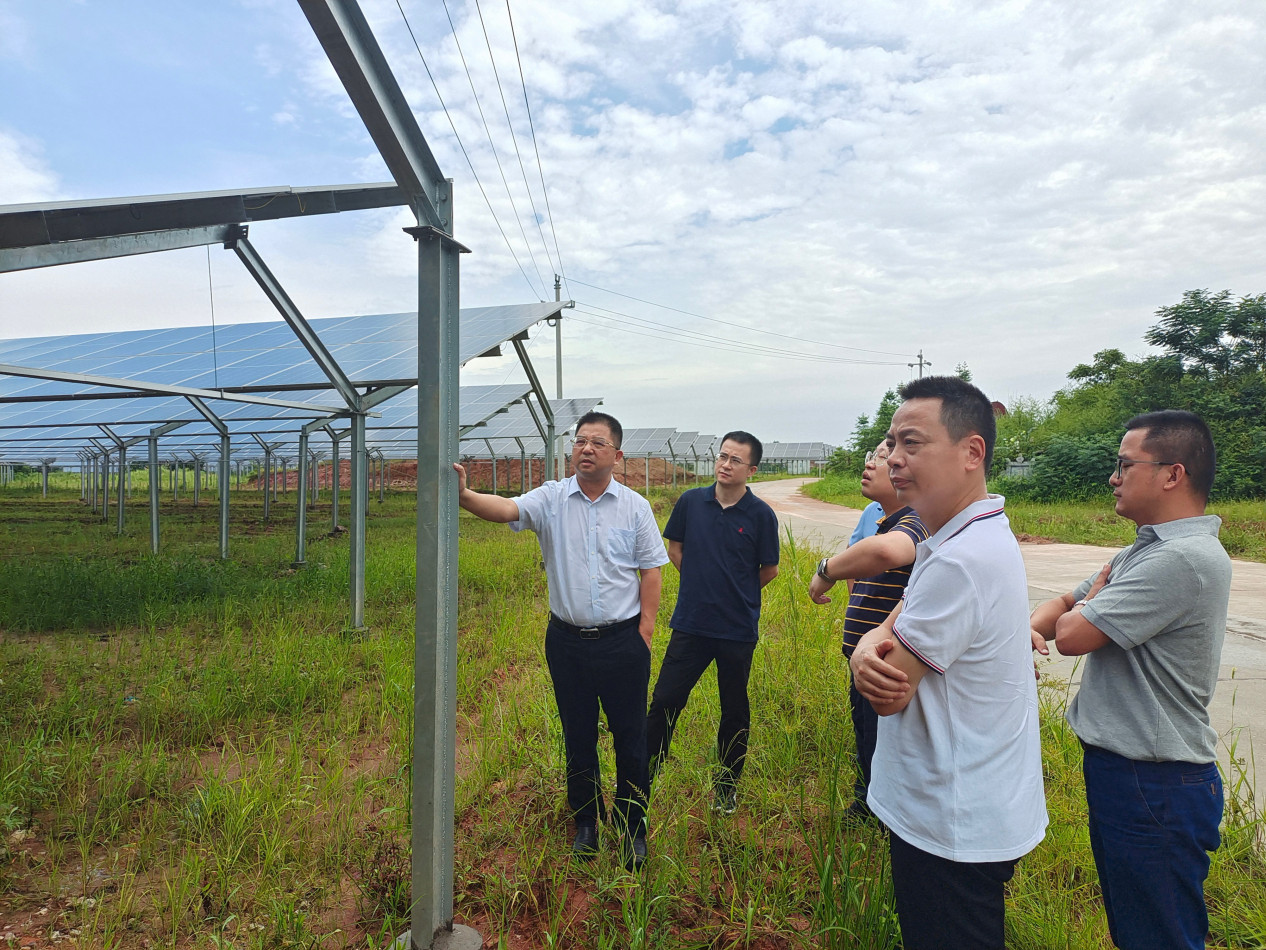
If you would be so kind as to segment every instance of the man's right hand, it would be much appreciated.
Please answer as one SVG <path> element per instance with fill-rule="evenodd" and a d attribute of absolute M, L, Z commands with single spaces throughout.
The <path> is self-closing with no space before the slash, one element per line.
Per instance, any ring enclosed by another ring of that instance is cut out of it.
<path fill-rule="evenodd" d="M 820 574 L 815 571 L 809 583 L 809 597 L 814 603 L 823 605 L 831 602 L 831 598 L 825 594 L 833 587 L 835 582 L 823 579 Z"/>
<path fill-rule="evenodd" d="M 453 463 L 453 468 L 458 476 L 458 493 L 459 497 L 467 488 L 467 473 L 464 467 L 458 463 Z"/>

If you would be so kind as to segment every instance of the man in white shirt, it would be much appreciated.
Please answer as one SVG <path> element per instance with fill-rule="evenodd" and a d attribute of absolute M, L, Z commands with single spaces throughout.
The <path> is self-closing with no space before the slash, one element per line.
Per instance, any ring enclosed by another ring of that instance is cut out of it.
<path fill-rule="evenodd" d="M 622 837 L 622 855 L 626 868 L 638 870 L 647 859 L 645 809 L 649 783 L 646 750 L 646 700 L 650 674 L 650 646 L 661 595 L 661 566 L 669 561 L 652 510 L 646 499 L 612 479 L 613 468 L 621 459 L 622 428 L 615 417 L 592 411 L 579 419 L 571 452 L 575 474 L 564 481 L 550 481 L 514 500 L 468 489 L 464 467 L 455 465 L 459 478 L 459 505 L 484 520 L 509 524 L 513 530 L 532 529 L 538 536 L 548 581 L 551 616 L 546 633 L 545 652 L 564 736 L 568 801 L 576 826 L 572 852 L 583 859 L 594 856 L 599 848 L 597 822 L 605 813 L 597 750 L 599 705 L 606 716 L 616 756 L 616 814 Z"/>
<path fill-rule="evenodd" d="M 1031 655 L 1026 578 L 1020 552 L 1003 510 L 1004 498 L 987 493 L 986 480 L 996 435 L 991 403 L 977 388 L 956 377 L 926 377 L 907 384 L 887 436 L 889 473 L 900 500 L 917 511 L 931 537 L 919 544 L 903 604 L 859 642 L 850 662 L 858 688 L 881 716 L 867 804 L 890 830 L 891 868 L 905 950 L 1004 950 L 1004 886 L 1019 859 L 1042 840 L 1047 822 L 1042 779 L 1037 700 Z"/>

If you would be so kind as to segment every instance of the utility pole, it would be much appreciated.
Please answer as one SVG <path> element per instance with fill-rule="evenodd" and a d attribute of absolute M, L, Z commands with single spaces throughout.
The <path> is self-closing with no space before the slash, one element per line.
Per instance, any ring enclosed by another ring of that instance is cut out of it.
<path fill-rule="evenodd" d="M 561 312 L 555 316 L 556 344 L 556 398 L 560 401 L 563 397 L 563 373 L 561 327 Z M 554 478 L 561 479 L 563 468 L 562 456 L 563 440 L 560 435 L 557 440 L 556 450 L 554 454 L 556 467 Z M 556 301 L 561 301 L 561 275 L 555 274 L 554 288 Z"/>
<path fill-rule="evenodd" d="M 928 361 L 924 360 L 924 359 L 921 349 L 917 356 L 917 363 L 907 363 L 908 367 L 913 368 L 917 365 L 919 372 L 919 378 L 922 378 L 924 366 L 930 367 L 933 365 Z"/>

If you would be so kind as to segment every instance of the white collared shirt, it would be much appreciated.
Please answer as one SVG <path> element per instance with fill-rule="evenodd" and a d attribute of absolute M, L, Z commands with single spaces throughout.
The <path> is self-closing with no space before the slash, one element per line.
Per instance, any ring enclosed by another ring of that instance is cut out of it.
<path fill-rule="evenodd" d="M 548 482 L 515 499 L 520 517 L 509 525 L 515 531 L 530 529 L 538 535 L 548 581 L 550 610 L 564 621 L 579 626 L 598 626 L 636 618 L 641 612 L 639 571 L 660 567 L 669 561 L 652 509 L 645 498 L 613 479 L 596 501 L 589 501 L 573 475 L 565 480 Z"/>
<path fill-rule="evenodd" d="M 969 505 L 920 545 L 893 635 L 929 668 L 903 711 L 880 719 L 868 801 L 873 811 L 903 840 L 929 853 L 960 863 L 1018 859 L 1043 839 L 1046 821 L 1036 689 L 1031 651 L 1027 582 L 1021 553 L 1004 512 L 1004 498 L 992 495 Z"/>

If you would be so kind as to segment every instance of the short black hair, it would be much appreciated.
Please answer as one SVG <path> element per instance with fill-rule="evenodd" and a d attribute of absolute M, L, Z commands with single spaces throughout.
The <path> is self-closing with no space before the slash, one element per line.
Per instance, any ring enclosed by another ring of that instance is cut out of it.
<path fill-rule="evenodd" d="M 718 446 L 727 441 L 732 441 L 750 448 L 752 457 L 749 464 L 758 466 L 763 456 L 763 445 L 754 435 L 742 430 L 736 430 L 727 433 L 722 437 Z"/>
<path fill-rule="evenodd" d="M 621 424 L 612 415 L 594 410 L 583 414 L 576 422 L 574 431 L 578 432 L 580 427 L 591 424 L 602 424 L 608 427 L 618 448 L 622 445 L 623 431 Z"/>
<path fill-rule="evenodd" d="M 979 388 L 956 376 L 929 376 L 914 380 L 902 386 L 898 393 L 905 400 L 924 398 L 936 398 L 941 400 L 940 420 L 954 441 L 958 442 L 972 434 L 979 434 L 984 440 L 986 447 L 984 465 L 986 473 L 991 467 L 996 439 L 996 423 L 992 403 Z"/>
<path fill-rule="evenodd" d="M 1195 413 L 1182 410 L 1160 410 L 1135 416 L 1126 423 L 1126 431 L 1139 429 L 1146 430 L 1142 446 L 1159 460 L 1182 464 L 1197 495 L 1207 502 L 1216 472 L 1216 452 L 1211 433 L 1206 423 Z"/>

